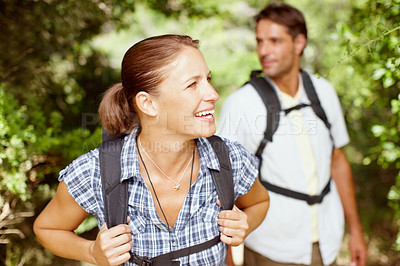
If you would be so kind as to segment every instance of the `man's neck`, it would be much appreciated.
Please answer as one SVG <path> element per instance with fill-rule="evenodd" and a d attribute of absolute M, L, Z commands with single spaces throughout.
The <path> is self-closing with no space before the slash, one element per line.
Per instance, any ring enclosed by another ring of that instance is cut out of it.
<path fill-rule="evenodd" d="M 286 75 L 281 77 L 273 78 L 272 79 L 276 84 L 280 90 L 281 91 L 293 97 L 295 96 L 298 90 L 299 84 L 299 82 L 298 71 L 292 71 L 292 72 Z"/>

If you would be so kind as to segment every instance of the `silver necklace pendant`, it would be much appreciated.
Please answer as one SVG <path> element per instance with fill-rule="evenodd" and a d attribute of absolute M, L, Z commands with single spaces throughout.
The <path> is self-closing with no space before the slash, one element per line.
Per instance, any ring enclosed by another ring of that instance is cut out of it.
<path fill-rule="evenodd" d="M 176 191 L 179 190 L 180 184 L 176 184 L 176 186 L 174 186 L 174 190 Z"/>

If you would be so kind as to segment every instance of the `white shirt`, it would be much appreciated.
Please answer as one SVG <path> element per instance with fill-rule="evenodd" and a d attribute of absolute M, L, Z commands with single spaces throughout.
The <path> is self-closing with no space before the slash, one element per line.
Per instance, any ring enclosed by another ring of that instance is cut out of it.
<path fill-rule="evenodd" d="M 305 123 L 305 119 L 303 118 L 303 114 L 300 109 L 296 110 L 292 110 L 287 116 L 290 117 L 292 125 L 295 125 L 297 129 L 294 135 L 295 136 L 301 162 L 302 162 L 307 186 L 307 195 L 318 195 L 318 178 L 317 167 L 312 145 L 310 139 L 309 133 Z M 282 103 L 285 108 L 292 108 L 300 104 L 305 91 L 301 75 L 299 73 L 299 87 L 294 97 L 285 93 L 281 92 L 281 99 Z M 318 242 L 319 238 L 318 225 L 318 207 L 316 203 L 315 205 L 310 206 L 312 242 Z"/>
<path fill-rule="evenodd" d="M 310 264 L 312 252 L 311 219 L 310 207 L 306 202 L 270 192 L 270 207 L 264 222 L 246 238 L 245 245 L 256 252 L 275 261 L 286 263 Z M 273 184 L 307 194 L 307 183 L 296 139 L 299 127 L 293 124 L 288 116 L 281 112 L 279 126 L 273 137 L 273 141 L 267 144 L 262 155 L 263 162 L 261 172 L 261 178 Z M 247 84 L 226 99 L 221 110 L 219 122 L 219 135 L 238 141 L 250 151 L 255 153 L 263 137 L 266 126 L 266 107 L 256 91 L 251 84 Z M 336 186 L 332 179 L 331 190 L 324 198 L 323 202 L 318 205 L 318 228 L 320 249 L 324 264 L 329 264 L 333 263 L 340 249 L 344 230 L 344 217 L 343 210 Z M 332 151 L 332 143 L 329 136 L 329 131 L 321 120 L 316 116 L 311 107 L 301 109 L 311 142 L 317 166 L 318 182 L 318 195 L 323 190 L 330 177 L 330 170 Z M 339 148 L 347 144 L 349 140 L 339 100 L 333 87 L 324 79 L 311 75 L 318 97 L 331 125 L 331 131 L 335 147 Z M 301 103 L 310 103 L 304 90 L 303 86 L 299 86 L 299 97 Z M 281 93 L 276 85 L 274 86 L 280 100 Z M 281 101 L 282 109 L 286 108 Z"/>

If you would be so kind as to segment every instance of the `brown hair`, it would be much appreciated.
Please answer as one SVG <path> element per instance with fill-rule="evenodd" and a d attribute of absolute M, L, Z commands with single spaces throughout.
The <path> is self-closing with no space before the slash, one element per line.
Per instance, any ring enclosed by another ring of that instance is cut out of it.
<path fill-rule="evenodd" d="M 198 49 L 199 40 L 194 40 L 190 37 L 185 35 L 162 35 L 160 36 L 151 37 L 134 44 L 125 54 L 122 62 L 121 73 L 121 83 L 116 84 L 107 90 L 103 97 L 98 110 L 100 122 L 107 131 L 114 136 L 129 134 L 132 130 L 134 126 L 139 124 L 139 120 L 136 113 L 135 98 L 138 92 L 143 91 L 155 95 L 157 94 L 157 87 L 161 82 L 167 78 L 169 71 L 168 65 L 176 58 L 181 50 L 185 47 L 192 47 Z"/>
<path fill-rule="evenodd" d="M 287 27 L 292 38 L 295 39 L 299 34 L 303 34 L 307 40 L 307 32 L 306 23 L 304 18 L 301 12 L 297 9 L 289 5 L 285 4 L 271 4 L 266 6 L 263 10 L 261 10 L 259 14 L 254 17 L 257 23 L 263 19 L 267 19 L 279 24 L 283 25 Z"/>

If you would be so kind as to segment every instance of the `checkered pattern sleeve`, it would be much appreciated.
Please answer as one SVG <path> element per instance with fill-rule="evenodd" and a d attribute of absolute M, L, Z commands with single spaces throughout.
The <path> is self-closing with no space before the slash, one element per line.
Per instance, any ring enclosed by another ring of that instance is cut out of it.
<path fill-rule="evenodd" d="M 64 181 L 67 186 L 68 192 L 77 203 L 87 212 L 96 215 L 100 213 L 99 200 L 101 196 L 100 175 L 98 155 L 98 150 L 96 149 L 77 158 L 59 173 L 59 181 Z"/>

